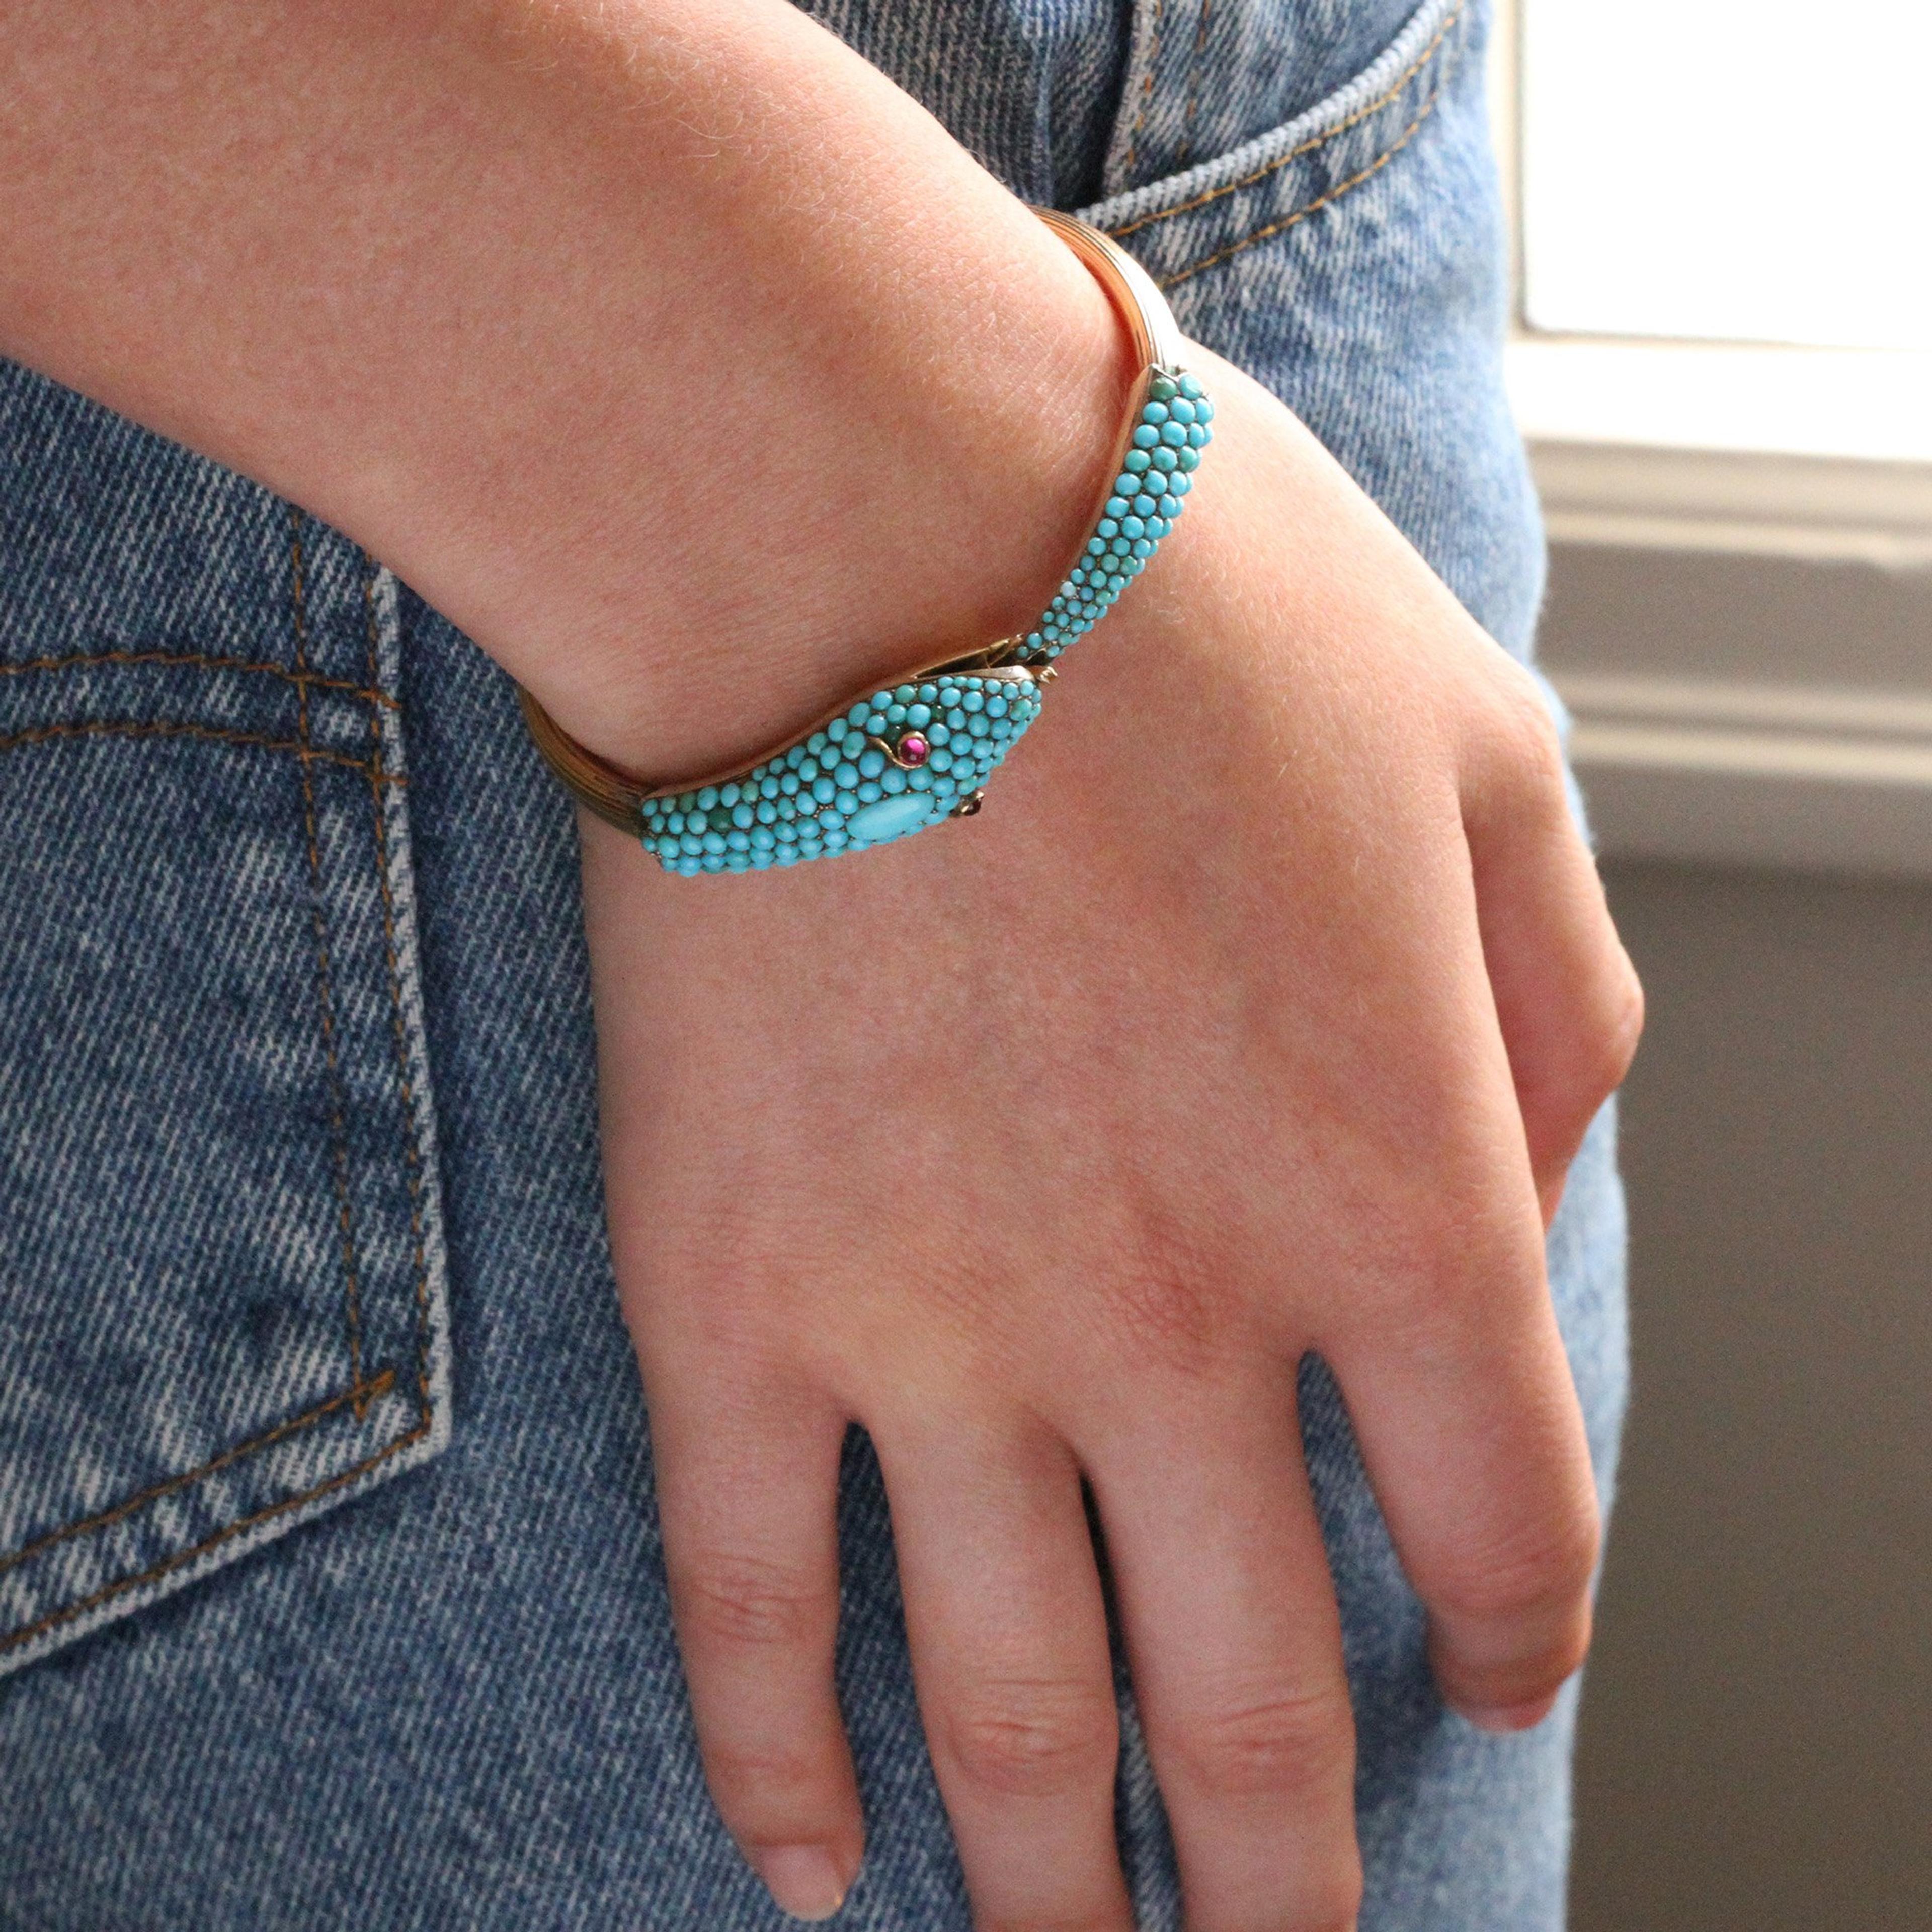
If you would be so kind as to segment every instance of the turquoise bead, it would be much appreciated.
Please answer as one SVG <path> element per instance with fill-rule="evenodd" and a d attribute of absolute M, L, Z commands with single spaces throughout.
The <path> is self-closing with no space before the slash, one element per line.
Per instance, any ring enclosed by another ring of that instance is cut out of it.
<path fill-rule="evenodd" d="M 986 781 L 1041 710 L 1041 686 L 963 670 L 878 692 L 744 776 L 641 806 L 638 819 L 644 846 L 667 870 L 680 874 L 760 870 L 880 844 L 936 822 Z M 1213 410 L 1196 379 L 1162 370 L 1150 376 L 1120 470 L 1073 566 L 1018 648 L 1028 662 L 1044 664 L 1099 622 L 1172 530 L 1208 440 Z M 893 763 L 885 747 L 915 728 L 927 737 L 926 762 L 909 768 Z"/>

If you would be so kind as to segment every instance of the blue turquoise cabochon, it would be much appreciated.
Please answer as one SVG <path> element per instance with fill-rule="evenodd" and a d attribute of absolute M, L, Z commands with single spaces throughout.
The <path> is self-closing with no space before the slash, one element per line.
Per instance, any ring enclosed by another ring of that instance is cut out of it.
<path fill-rule="evenodd" d="M 644 844 L 666 870 L 683 874 L 746 872 L 876 846 L 976 807 L 979 789 L 1040 710 L 1040 685 L 1023 667 L 946 673 L 877 692 L 808 737 L 734 780 L 644 802 L 639 808 Z"/>

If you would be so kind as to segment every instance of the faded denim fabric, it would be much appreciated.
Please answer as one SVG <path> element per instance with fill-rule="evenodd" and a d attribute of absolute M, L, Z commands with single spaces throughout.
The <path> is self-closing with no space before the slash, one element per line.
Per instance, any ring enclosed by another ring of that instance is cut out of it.
<path fill-rule="evenodd" d="M 572 818 L 523 735 L 508 682 L 450 626 L 343 539 L 248 484 L 22 370 L 0 364 L 0 1926 L 19 1932 L 643 1927 L 656 1932 L 763 1932 L 784 1924 L 726 1840 L 704 1792 L 668 1613 L 644 1414 L 604 1248 Z M 1526 656 L 1540 585 L 1540 536 L 1500 379 L 1504 257 L 1481 98 L 1480 9 L 1460 0 L 824 0 L 812 10 L 923 100 L 1018 192 L 1089 207 L 1166 282 L 1188 331 L 1252 370 L 1298 410 L 1505 646 Z M 1359 1727 L 1366 1932 L 1550 1932 L 1562 1922 L 1573 1698 L 1526 1738 L 1488 1738 L 1443 1711 L 1427 1674 L 1420 1612 L 1390 1548 L 1331 1379 L 1312 1361 L 1302 1372 L 1303 1425 L 1339 1592 Z M 964 1932 L 968 1909 L 916 1719 L 878 1467 L 856 1434 L 844 1468 L 842 1677 L 872 1840 L 842 1924 L 875 1932 Z M 1606 1498 L 1624 1393 L 1622 1211 L 1607 1115 L 1587 1142 L 1550 1242 L 1552 1285 Z M 1179 1926 L 1172 1855 L 1126 1688 L 1120 1828 L 1143 1924 Z"/>

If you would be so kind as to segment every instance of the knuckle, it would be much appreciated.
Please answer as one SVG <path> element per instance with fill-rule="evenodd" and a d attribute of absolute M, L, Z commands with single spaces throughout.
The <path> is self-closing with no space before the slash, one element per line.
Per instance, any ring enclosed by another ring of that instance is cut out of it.
<path fill-rule="evenodd" d="M 1344 1854 L 1332 1858 L 1307 1874 L 1300 1888 L 1292 1923 L 1295 1932 L 1355 1932 L 1364 1898 L 1364 1877 L 1360 1859 L 1351 1843 Z"/>
<path fill-rule="evenodd" d="M 1635 1056 L 1646 1022 L 1646 1000 L 1642 985 L 1632 964 L 1621 948 L 1604 1000 L 1598 1036 L 1600 1058 L 1596 1071 L 1602 1094 L 1606 1095 L 1622 1084 Z"/>
<path fill-rule="evenodd" d="M 1329 1693 L 1304 1693 L 1259 1699 L 1196 1713 L 1181 1726 L 1176 1738 L 1176 1753 L 1185 1778 L 1195 1790 L 1211 1798 L 1238 1799 L 1308 1790 L 1348 1780 L 1353 1773 L 1353 1730 L 1346 1699 Z"/>
<path fill-rule="evenodd" d="M 674 1567 L 674 1599 L 680 1625 L 687 1643 L 698 1646 L 778 1647 L 800 1646 L 820 1639 L 827 1629 L 832 1611 L 832 1595 L 818 1580 L 794 1566 L 740 1552 L 706 1552 Z"/>
<path fill-rule="evenodd" d="M 1202 1238 L 1166 1217 L 1148 1217 L 1102 1263 L 1112 1342 L 1123 1354 L 1190 1381 L 1210 1376 L 1228 1352 L 1231 1326 L 1228 1302 L 1213 1285 L 1226 1276 Z"/>
<path fill-rule="evenodd" d="M 1600 1525 L 1593 1501 L 1573 1496 L 1504 1547 L 1491 1549 L 1465 1561 L 1433 1594 L 1438 1609 L 1471 1622 L 1508 1624 L 1539 1622 L 1585 1599 L 1594 1575 L 1600 1546 Z"/>
<path fill-rule="evenodd" d="M 1105 1688 L 1057 1679 L 1010 1681 L 983 1687 L 949 1712 L 944 1727 L 947 1750 L 962 1774 L 972 1784 L 1007 1797 L 1042 1797 L 1079 1789 L 1112 1778 L 1118 1744 L 1118 1718 L 1112 1695 Z"/>
<path fill-rule="evenodd" d="M 808 1750 L 764 1747 L 745 1739 L 710 1738 L 702 1752 L 706 1780 L 722 1813 L 739 1828 L 812 1817 L 831 1808 L 836 1795 L 819 1754 Z"/>
<path fill-rule="evenodd" d="M 1564 760 L 1562 740 L 1556 717 L 1533 676 L 1512 659 L 1508 661 L 1498 710 L 1498 722 L 1506 754 L 1526 776 L 1562 792 Z"/>

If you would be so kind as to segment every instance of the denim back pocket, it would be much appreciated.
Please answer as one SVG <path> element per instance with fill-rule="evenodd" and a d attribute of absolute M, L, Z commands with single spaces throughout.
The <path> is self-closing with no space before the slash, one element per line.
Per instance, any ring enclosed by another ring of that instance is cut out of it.
<path fill-rule="evenodd" d="M 1169 290 L 1312 220 L 1374 179 L 1419 136 L 1480 28 L 1479 0 L 1430 0 L 1392 10 L 1386 0 L 1337 12 L 1332 0 L 1242 0 L 1214 8 L 1211 0 L 1156 0 L 1137 13 L 1135 44 L 1106 169 L 1106 198 L 1084 214 L 1133 248 Z"/>
<path fill-rule="evenodd" d="M 394 581 L 344 539 L 258 488 L 11 364 L 0 364 L 0 1672 L 18 1667 L 199 1578 L 439 1452 L 449 1429 L 446 1289 L 411 878 Z"/>

